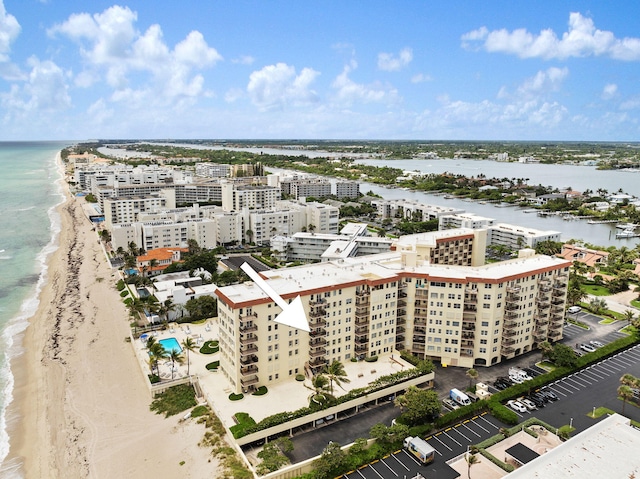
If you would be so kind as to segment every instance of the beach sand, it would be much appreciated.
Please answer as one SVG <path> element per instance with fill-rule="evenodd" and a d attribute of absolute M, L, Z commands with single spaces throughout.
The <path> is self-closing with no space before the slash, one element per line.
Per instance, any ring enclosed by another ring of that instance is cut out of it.
<path fill-rule="evenodd" d="M 16 383 L 10 415 L 19 418 L 10 424 L 11 450 L 6 462 L 22 464 L 21 470 L 26 478 L 132 478 L 217 477 L 217 461 L 211 458 L 210 450 L 197 446 L 205 433 L 204 426 L 192 420 L 180 422 L 181 415 L 165 419 L 149 410 L 151 398 L 143 376 L 130 344 L 124 340 L 128 335 L 129 315 L 115 287 L 116 272 L 109 267 L 92 225 L 83 213 L 84 198 L 69 197 L 59 208 L 62 220 L 59 249 L 49 259 L 49 279 L 40 297 L 40 305 L 25 334 L 23 344 L 25 352 L 12 362 Z"/>

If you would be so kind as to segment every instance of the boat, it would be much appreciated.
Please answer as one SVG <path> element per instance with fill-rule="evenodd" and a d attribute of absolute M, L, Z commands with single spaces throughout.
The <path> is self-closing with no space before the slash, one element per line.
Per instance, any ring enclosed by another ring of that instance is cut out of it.
<path fill-rule="evenodd" d="M 619 233 L 616 233 L 616 238 L 631 238 L 639 236 L 640 235 L 636 234 L 633 228 L 628 228 Z"/>
<path fill-rule="evenodd" d="M 631 223 L 618 223 L 620 224 L 616 224 L 616 228 L 625 230 L 628 229 L 635 230 L 638 226 L 637 224 Z"/>

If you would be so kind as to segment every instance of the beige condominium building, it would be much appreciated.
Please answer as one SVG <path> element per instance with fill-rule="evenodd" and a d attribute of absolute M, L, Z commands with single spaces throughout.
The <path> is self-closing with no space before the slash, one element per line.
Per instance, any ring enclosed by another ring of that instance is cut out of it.
<path fill-rule="evenodd" d="M 312 375 L 319 372 L 333 360 L 346 361 L 407 350 L 420 357 L 459 367 L 489 366 L 529 351 L 545 340 L 556 341 L 562 337 L 569 266 L 568 261 L 523 250 L 518 259 L 484 265 L 486 230 L 459 229 L 407 236 L 399 239 L 391 252 L 263 272 L 262 276 L 279 295 L 289 302 L 300 295 L 309 321 L 310 333 L 273 322 L 281 309 L 253 282 L 223 287 L 216 291 L 219 301 L 221 369 L 235 391 L 250 391 L 260 386 L 291 380 L 298 374 Z"/>

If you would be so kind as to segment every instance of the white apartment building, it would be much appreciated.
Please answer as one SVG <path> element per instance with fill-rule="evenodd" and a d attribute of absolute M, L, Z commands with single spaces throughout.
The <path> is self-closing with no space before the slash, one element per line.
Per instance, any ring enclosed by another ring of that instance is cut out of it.
<path fill-rule="evenodd" d="M 442 216 L 464 213 L 464 210 L 450 207 L 445 207 L 437 205 L 429 205 L 412 200 L 396 200 L 376 199 L 371 204 L 375 207 L 380 218 L 403 218 L 411 220 L 415 217 L 419 221 L 426 221 L 440 218 Z"/>
<path fill-rule="evenodd" d="M 549 240 L 552 241 L 561 241 L 561 233 L 557 231 L 544 231 L 526 227 L 499 223 L 492 226 L 488 229 L 488 244 L 495 245 L 503 245 L 513 249 L 530 248 L 534 248 L 540 242 Z"/>
<path fill-rule="evenodd" d="M 262 385 L 266 386 L 293 379 L 297 373 L 314 374 L 334 360 L 344 361 L 408 350 L 419 357 L 432 359 L 446 365 L 465 367 L 489 366 L 529 351 L 545 340 L 554 341 L 562 337 L 568 276 L 570 262 L 553 257 L 532 254 L 515 260 L 479 266 L 431 263 L 433 244 L 422 245 L 420 238 L 401 240 L 402 247 L 395 251 L 376 255 L 262 272 L 268 283 L 285 301 L 300 296 L 309 320 L 310 333 L 273 322 L 280 310 L 263 291 L 251 282 L 224 287 L 217 290 L 220 326 L 221 370 L 235 392 L 250 391 Z M 474 257 L 474 248 L 482 245 L 481 232 L 441 238 L 435 249 L 457 249 L 455 257 L 464 262 L 465 255 Z"/>
<path fill-rule="evenodd" d="M 439 217 L 439 230 L 460 228 L 481 229 L 485 229 L 495 224 L 495 219 L 480 216 L 470 213 L 460 213 L 451 215 L 447 214 Z"/>
<path fill-rule="evenodd" d="M 222 184 L 222 206 L 225 211 L 241 211 L 245 208 L 253 209 L 268 208 L 273 208 L 280 197 L 280 189 L 263 185 L 238 185 L 224 181 Z"/>
<path fill-rule="evenodd" d="M 333 194 L 338 198 L 358 198 L 360 194 L 360 184 L 354 181 L 336 180 L 334 184 L 334 190 Z"/>
<path fill-rule="evenodd" d="M 289 189 L 289 194 L 293 196 L 296 199 L 304 198 L 308 197 L 321 198 L 329 196 L 332 194 L 332 188 L 331 183 L 328 179 L 322 178 L 306 178 L 299 180 L 290 182 Z"/>
<path fill-rule="evenodd" d="M 175 196 L 173 190 L 163 190 L 159 195 L 129 198 L 105 198 L 104 203 L 103 211 L 105 219 L 105 225 L 110 229 L 114 224 L 123 223 L 131 223 L 139 220 L 139 216 L 147 212 L 155 211 L 162 208 L 175 208 Z"/>
<path fill-rule="evenodd" d="M 133 242 L 139 247 L 145 250 L 161 248 L 186 247 L 188 240 L 194 239 L 202 248 L 216 248 L 216 222 L 211 219 L 198 219 L 185 222 L 161 221 L 140 222 L 117 224 L 113 225 L 111 231 L 111 242 L 114 249 L 121 247 L 127 250 L 129 243 Z"/>
<path fill-rule="evenodd" d="M 222 178 L 230 176 L 231 169 L 229 164 L 221 164 L 215 163 L 201 162 L 196 164 L 195 171 L 196 175 L 201 177 L 218 178 Z"/>

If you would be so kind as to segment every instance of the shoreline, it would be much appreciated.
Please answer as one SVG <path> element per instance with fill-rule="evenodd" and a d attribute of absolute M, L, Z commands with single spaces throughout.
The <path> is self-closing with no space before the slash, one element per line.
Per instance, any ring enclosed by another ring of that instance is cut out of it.
<path fill-rule="evenodd" d="M 63 172 L 64 202 L 56 207 L 61 223 L 57 249 L 47 259 L 47 280 L 39 295 L 39 305 L 21 338 L 22 353 L 11 359 L 11 366 L 15 379 L 13 399 L 7 410 L 10 450 L 4 462 L 2 476 L 34 478 L 81 477 L 193 477 L 216 476 L 217 461 L 212 460 L 210 451 L 197 445 L 205 433 L 204 425 L 191 421 L 179 423 L 179 417 L 165 418 L 149 411 L 151 397 L 131 345 L 124 339 L 129 336 L 128 313 L 115 287 L 117 272 L 108 265 L 93 226 L 83 211 L 83 199 L 70 196 Z"/>

